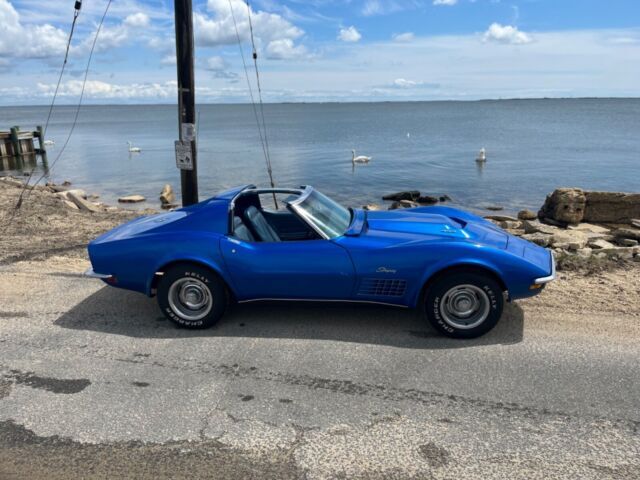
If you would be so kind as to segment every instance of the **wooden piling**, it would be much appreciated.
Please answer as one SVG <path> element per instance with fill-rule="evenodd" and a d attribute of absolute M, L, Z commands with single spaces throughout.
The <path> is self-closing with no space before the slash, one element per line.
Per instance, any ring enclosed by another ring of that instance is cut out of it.
<path fill-rule="evenodd" d="M 22 155 L 22 151 L 21 146 L 19 135 L 19 127 L 15 126 L 10 129 L 11 136 L 12 150 L 12 154 L 15 156 Z"/>
<path fill-rule="evenodd" d="M 34 136 L 38 138 L 39 148 L 36 152 L 43 155 L 46 155 L 46 148 L 44 135 L 44 131 L 42 126 L 37 126 L 36 128 L 36 132 L 34 132 Z"/>

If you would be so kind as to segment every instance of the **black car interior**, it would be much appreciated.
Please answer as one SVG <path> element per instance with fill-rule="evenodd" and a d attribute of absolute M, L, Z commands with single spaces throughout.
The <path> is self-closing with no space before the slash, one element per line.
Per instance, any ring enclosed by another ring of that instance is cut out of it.
<path fill-rule="evenodd" d="M 236 238 L 248 242 L 274 242 L 308 240 L 320 238 L 318 234 L 312 229 L 285 205 L 280 202 L 278 210 L 268 210 L 263 208 L 258 194 L 244 194 L 236 199 L 233 214 L 233 234 Z"/>

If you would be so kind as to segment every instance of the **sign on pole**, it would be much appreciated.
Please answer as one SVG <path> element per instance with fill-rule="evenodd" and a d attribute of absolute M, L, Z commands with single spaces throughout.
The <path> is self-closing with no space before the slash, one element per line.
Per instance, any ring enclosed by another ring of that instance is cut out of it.
<path fill-rule="evenodd" d="M 193 170 L 193 160 L 192 155 L 191 142 L 187 142 L 175 141 L 176 165 L 178 169 L 182 170 L 186 170 L 190 171 Z"/>

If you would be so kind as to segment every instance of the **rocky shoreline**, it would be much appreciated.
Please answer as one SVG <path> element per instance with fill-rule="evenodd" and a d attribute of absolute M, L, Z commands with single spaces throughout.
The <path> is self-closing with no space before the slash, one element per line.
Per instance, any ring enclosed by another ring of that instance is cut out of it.
<path fill-rule="evenodd" d="M 523 209 L 517 216 L 490 214 L 484 217 L 508 232 L 554 251 L 560 268 L 590 272 L 603 270 L 640 261 L 640 194 L 629 194 L 614 192 L 587 192 L 573 188 L 555 190 L 549 195 L 538 213 Z M 43 257 L 56 252 L 76 249 L 79 256 L 85 256 L 85 246 L 91 239 L 117 225 L 140 215 L 159 213 L 152 209 L 133 211 L 95 201 L 100 198 L 73 187 L 69 182 L 59 185 L 48 184 L 28 188 L 28 198 L 17 212 L 14 208 L 24 186 L 23 180 L 12 177 L 0 177 L 0 224 L 5 225 L 0 245 L 0 264 L 16 259 Z M 409 208 L 452 201 L 448 196 L 428 196 L 414 190 L 385 195 L 382 200 L 390 202 L 389 209 Z M 167 184 L 161 192 L 161 207 L 174 208 L 175 195 Z M 381 206 L 370 204 L 364 209 L 381 210 Z M 487 211 L 500 209 L 485 207 Z"/>

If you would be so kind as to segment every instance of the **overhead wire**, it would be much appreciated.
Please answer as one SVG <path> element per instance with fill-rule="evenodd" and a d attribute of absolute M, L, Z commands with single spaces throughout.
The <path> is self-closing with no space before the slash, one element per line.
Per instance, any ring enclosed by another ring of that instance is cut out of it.
<path fill-rule="evenodd" d="M 98 39 L 103 24 L 113 0 L 108 0 L 107 4 L 105 8 L 97 28 L 91 47 L 84 72 L 80 94 L 71 126 L 68 135 L 56 157 L 49 168 L 50 173 L 66 149 L 77 125 L 83 100 L 89 74 L 89 70 Z M 68 42 L 64 60 L 56 88 L 47 119 L 47 127 L 53 109 L 53 105 L 59 89 L 64 69 L 67 63 L 71 42 L 77 18 L 79 14 L 79 9 L 74 10 L 74 17 Z M 22 206 L 23 200 L 29 199 L 30 193 L 24 199 L 24 194 L 32 177 L 36 167 L 34 165 L 21 193 L 15 208 L 17 210 Z M 48 172 L 43 172 L 33 185 L 32 188 L 39 184 Z M 76 1 L 76 8 L 83 2 Z"/>
<path fill-rule="evenodd" d="M 261 117 L 267 155 L 267 159 L 268 171 L 272 189 L 275 185 L 273 178 L 270 153 L 268 140 L 267 129 L 264 113 L 264 108 L 260 78 L 258 65 L 257 61 L 258 57 L 255 41 L 251 13 L 251 8 L 248 0 L 245 1 L 247 6 L 249 26 L 250 28 L 250 34 L 252 49 L 252 55 L 254 63 L 254 67 L 255 71 Z"/>
<path fill-rule="evenodd" d="M 251 17 L 251 8 L 248 1 L 245 2 L 247 6 L 251 40 L 252 50 L 252 55 L 254 63 L 260 107 L 260 114 L 258 111 L 251 81 L 240 34 L 234 10 L 232 0 L 228 0 L 237 40 L 251 102 L 252 108 L 257 126 L 261 145 L 266 164 L 271 187 L 275 187 L 273 176 L 269 146 L 264 111 L 259 73 L 257 61 L 257 50 L 255 46 L 255 42 L 252 22 Z M 274 203 L 277 210 L 278 205 L 275 193 L 273 194 Z"/>

